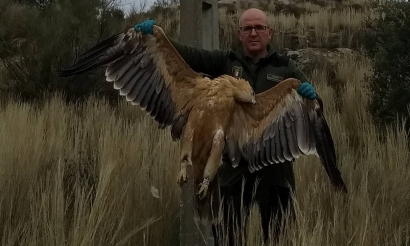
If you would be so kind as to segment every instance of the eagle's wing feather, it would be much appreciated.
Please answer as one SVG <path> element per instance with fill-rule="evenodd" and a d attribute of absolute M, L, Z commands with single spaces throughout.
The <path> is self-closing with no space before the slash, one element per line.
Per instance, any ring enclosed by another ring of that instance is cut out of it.
<path fill-rule="evenodd" d="M 61 76 L 68 76 L 82 73 L 103 65 L 107 65 L 105 73 L 107 82 L 113 82 L 114 89 L 119 90 L 120 94 L 133 104 L 138 105 L 154 118 L 162 128 L 172 125 L 171 134 L 174 140 L 179 139 L 186 121 L 194 95 L 196 82 L 203 78 L 191 69 L 177 52 L 164 34 L 160 27 L 153 26 L 153 35 L 144 35 L 132 28 L 125 33 L 115 35 L 101 42 L 82 54 L 74 65 L 57 73 Z"/>
<path fill-rule="evenodd" d="M 276 86 L 256 96 L 256 105 L 238 103 L 235 107 L 227 134 L 227 144 L 226 151 L 233 165 L 238 166 L 240 158 L 244 158 L 249 164 L 249 170 L 252 172 L 259 170 L 268 165 L 290 161 L 301 156 L 313 154 L 318 155 L 333 185 L 346 191 L 346 187 L 339 171 L 337 165 L 334 143 L 330 132 L 329 127 L 323 114 L 323 105 L 320 99 L 316 100 L 310 100 L 302 98 L 296 91 L 300 84 L 300 81 L 295 79 L 288 79 L 283 81 Z"/>

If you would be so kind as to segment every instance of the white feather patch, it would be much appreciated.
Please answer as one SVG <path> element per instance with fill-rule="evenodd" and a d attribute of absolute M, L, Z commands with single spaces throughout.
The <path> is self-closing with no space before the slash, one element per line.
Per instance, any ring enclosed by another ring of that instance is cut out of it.
<path fill-rule="evenodd" d="M 160 198 L 159 193 L 159 191 L 155 186 L 151 185 L 151 192 L 153 196 L 154 197 L 159 199 Z"/>

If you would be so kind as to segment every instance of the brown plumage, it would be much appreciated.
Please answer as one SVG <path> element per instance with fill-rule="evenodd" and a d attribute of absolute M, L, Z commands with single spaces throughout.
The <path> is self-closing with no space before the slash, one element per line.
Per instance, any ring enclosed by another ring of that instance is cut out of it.
<path fill-rule="evenodd" d="M 323 106 L 320 100 L 310 100 L 302 98 L 295 90 L 300 86 L 300 80 L 288 79 L 271 89 L 256 95 L 247 81 L 224 75 L 214 79 L 204 78 L 193 71 L 179 55 L 164 34 L 160 27 L 154 26 L 152 35 L 143 35 L 132 28 L 125 33 L 118 34 L 101 42 L 81 55 L 77 63 L 68 68 L 57 73 L 62 76 L 79 74 L 103 65 L 108 65 L 106 69 L 106 80 L 114 83 L 114 87 L 134 105 L 138 105 L 157 121 L 161 129 L 170 126 L 172 140 L 181 140 L 181 168 L 178 181 L 181 185 L 187 180 L 186 168 L 192 165 L 196 187 L 198 187 L 196 203 L 200 218 L 208 220 L 212 218 L 209 204 L 211 194 L 218 194 L 215 176 L 223 153 L 228 154 L 234 166 L 238 165 L 240 158 L 245 158 L 249 163 L 249 170 L 252 172 L 265 166 L 297 158 L 302 155 L 315 154 L 319 156 L 333 185 L 341 190 L 347 191 L 336 164 L 335 150 L 330 132 L 322 111 Z"/>

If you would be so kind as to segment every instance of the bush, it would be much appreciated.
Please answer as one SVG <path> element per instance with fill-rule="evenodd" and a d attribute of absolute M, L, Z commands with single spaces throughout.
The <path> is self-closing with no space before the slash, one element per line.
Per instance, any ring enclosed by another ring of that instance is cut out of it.
<path fill-rule="evenodd" d="M 113 95 L 110 84 L 106 83 L 102 69 L 89 72 L 82 75 L 70 78 L 61 78 L 55 73 L 59 70 L 70 65 L 75 61 L 76 57 L 87 49 L 116 32 L 121 32 L 124 21 L 124 13 L 114 6 L 115 0 L 82 1 L 72 0 L 51 1 L 11 0 L 0 0 L 0 59 L 2 67 L 2 80 L 0 84 L 0 89 L 3 95 L 16 96 L 25 101 L 40 101 L 43 95 L 55 92 L 64 92 L 67 101 L 81 99 L 97 92 L 106 92 L 108 97 Z"/>
<path fill-rule="evenodd" d="M 369 17 L 365 22 L 365 30 L 362 34 L 361 40 L 365 53 L 373 60 L 373 74 L 367 78 L 371 95 L 371 101 L 368 109 L 377 123 L 389 125 L 401 121 L 403 117 L 409 117 L 410 95 L 410 3 L 393 1 L 380 3 L 376 6 L 374 14 L 376 18 Z M 406 128 L 409 129 L 409 123 Z"/>

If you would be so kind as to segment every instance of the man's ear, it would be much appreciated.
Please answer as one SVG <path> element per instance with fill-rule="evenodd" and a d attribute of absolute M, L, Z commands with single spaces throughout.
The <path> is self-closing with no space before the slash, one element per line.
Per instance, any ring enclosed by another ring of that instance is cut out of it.
<path fill-rule="evenodd" d="M 273 30 L 271 26 L 269 29 L 269 41 L 271 39 L 273 35 Z"/>

